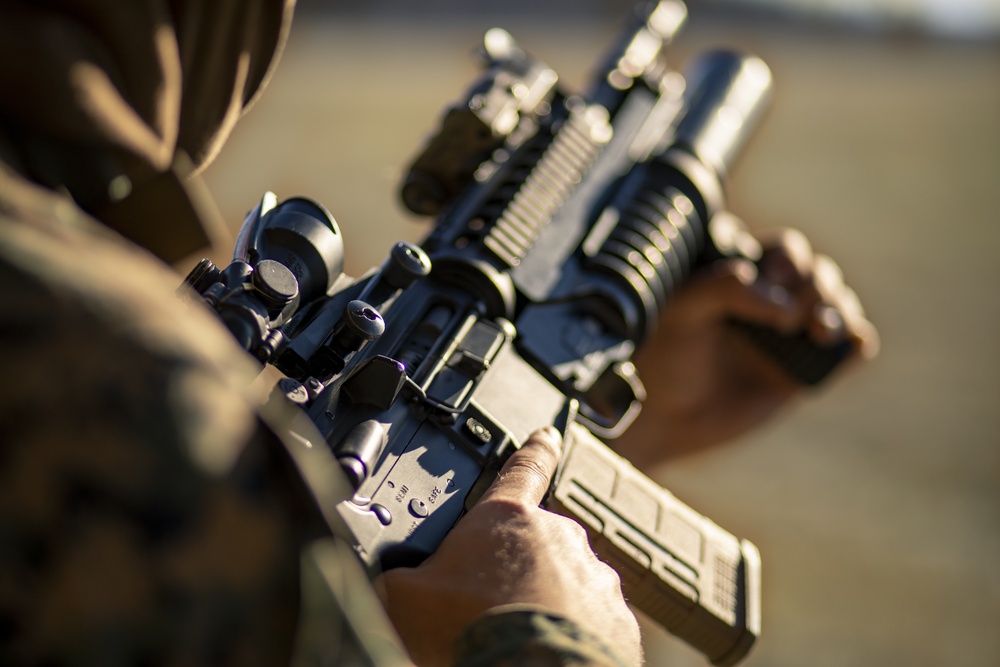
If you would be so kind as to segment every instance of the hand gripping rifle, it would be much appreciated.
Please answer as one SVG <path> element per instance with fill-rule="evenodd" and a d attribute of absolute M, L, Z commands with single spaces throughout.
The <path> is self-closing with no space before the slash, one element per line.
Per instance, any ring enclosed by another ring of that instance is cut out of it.
<path fill-rule="evenodd" d="M 760 630 L 760 557 L 754 544 L 733 536 L 659 487 L 604 444 L 623 433 L 638 413 L 645 394 L 630 357 L 651 332 L 672 295 L 698 265 L 741 252 L 732 239 L 721 183 L 768 97 L 771 73 L 761 59 L 729 52 L 711 52 L 696 59 L 683 75 L 667 66 L 662 53 L 687 15 L 681 1 L 665 0 L 643 6 L 604 62 L 588 95 L 572 95 L 558 87 L 556 73 L 521 50 L 504 30 L 488 30 L 484 42 L 484 73 L 460 102 L 446 110 L 439 129 L 413 163 L 402 187 L 402 202 L 415 213 L 437 216 L 437 225 L 420 246 L 398 243 L 382 266 L 355 280 L 342 274 L 343 245 L 336 222 L 323 207 L 305 198 L 278 201 L 270 192 L 248 216 L 237 239 L 233 262 L 222 271 L 204 259 L 185 280 L 213 307 L 247 351 L 285 373 L 278 387 L 319 429 L 356 491 L 339 509 L 362 560 L 372 571 L 419 562 L 435 550 L 455 522 L 494 478 L 502 462 L 537 428 L 554 424 L 565 433 L 565 456 L 545 507 L 582 523 L 597 554 L 619 572 L 629 603 L 722 666 L 744 658 Z M 817 383 L 844 353 L 734 322 L 804 383 Z"/>

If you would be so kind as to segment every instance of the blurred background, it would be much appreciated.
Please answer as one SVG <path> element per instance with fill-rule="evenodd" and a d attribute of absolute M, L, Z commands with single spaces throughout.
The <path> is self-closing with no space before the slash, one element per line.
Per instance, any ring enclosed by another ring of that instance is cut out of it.
<path fill-rule="evenodd" d="M 675 65 L 707 47 L 739 47 L 762 56 L 773 69 L 777 93 L 770 111 L 731 177 L 730 206 L 756 228 L 789 224 L 805 230 L 818 250 L 836 257 L 882 333 L 883 352 L 874 363 L 806 397 L 779 422 L 721 450 L 674 462 L 653 475 L 684 501 L 760 547 L 764 565 L 764 629 L 746 666 L 983 666 L 1000 664 L 1000 301 L 1000 7 L 1000 0 L 689 0 L 689 20 L 672 50 Z M 583 89 L 589 69 L 633 4 L 625 0 L 506 0 L 502 3 L 381 0 L 302 1 L 286 54 L 267 91 L 206 175 L 222 211 L 235 228 L 264 191 L 315 197 L 333 212 L 345 235 L 349 273 L 356 275 L 382 260 L 394 241 L 421 239 L 428 223 L 409 219 L 395 202 L 400 172 L 438 120 L 440 110 L 462 92 L 478 71 L 471 54 L 488 26 L 504 26 L 531 52 L 553 66 L 570 88 Z M 703 665 L 702 659 L 654 627 L 646 633 L 650 665 Z"/>

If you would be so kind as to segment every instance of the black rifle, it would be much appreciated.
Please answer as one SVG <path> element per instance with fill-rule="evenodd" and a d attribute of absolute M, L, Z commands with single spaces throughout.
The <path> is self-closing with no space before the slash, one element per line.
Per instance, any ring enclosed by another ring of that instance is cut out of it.
<path fill-rule="evenodd" d="M 485 72 L 460 102 L 448 109 L 437 132 L 413 164 L 402 188 L 403 202 L 414 212 L 437 216 L 437 225 L 420 246 L 397 244 L 383 266 L 356 280 L 342 275 L 343 246 L 336 223 L 324 207 L 301 197 L 279 203 L 270 192 L 248 216 L 237 240 L 233 264 L 221 271 L 206 259 L 187 277 L 250 353 L 284 372 L 280 392 L 307 411 L 357 491 L 338 508 L 363 562 L 374 570 L 418 563 L 432 552 L 510 454 L 537 428 L 555 424 L 566 434 L 565 456 L 545 507 L 578 520 L 587 530 L 596 553 L 619 572 L 629 602 L 719 665 L 735 664 L 746 655 L 760 630 L 760 564 L 758 551 L 677 500 L 604 445 L 625 431 L 640 409 L 645 391 L 629 359 L 655 326 L 670 297 L 698 265 L 741 252 L 728 237 L 722 181 L 770 94 L 770 72 L 761 59 L 729 52 L 705 53 L 681 74 L 666 65 L 663 51 L 687 15 L 682 2 L 668 0 L 644 5 L 597 73 L 592 90 L 581 96 L 562 91 L 552 70 L 524 53 L 503 30 L 489 30 L 484 43 Z M 821 350 L 804 340 L 737 323 L 805 383 L 818 382 L 845 350 Z"/>

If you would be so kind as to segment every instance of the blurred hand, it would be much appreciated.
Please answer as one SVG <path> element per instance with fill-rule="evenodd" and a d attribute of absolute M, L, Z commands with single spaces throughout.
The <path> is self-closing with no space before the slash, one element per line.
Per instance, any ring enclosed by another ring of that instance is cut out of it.
<path fill-rule="evenodd" d="M 804 389 L 766 355 L 725 324 L 727 319 L 734 318 L 767 325 L 786 334 L 803 331 L 821 346 L 849 340 L 852 353 L 835 372 L 859 359 L 871 359 L 878 353 L 879 339 L 875 327 L 867 320 L 856 293 L 846 285 L 839 267 L 829 257 L 814 253 L 803 233 L 788 229 L 774 231 L 755 239 L 739 226 L 739 247 L 757 246 L 762 255 L 759 266 L 747 260 L 722 260 L 699 271 L 666 308 L 657 333 L 639 352 L 635 360 L 649 397 L 638 420 L 614 447 L 640 468 L 727 441 L 766 421 L 796 397 Z"/>
<path fill-rule="evenodd" d="M 389 615 L 415 663 L 423 667 L 451 664 L 455 640 L 470 623 L 492 608 L 510 604 L 534 604 L 573 620 L 603 640 L 630 664 L 642 664 L 639 628 L 635 618 L 623 600 L 619 576 L 593 554 L 584 531 L 576 522 L 539 508 L 559 460 L 561 442 L 557 431 L 550 427 L 533 434 L 521 449 L 510 457 L 499 477 L 478 502 L 458 523 L 434 554 L 418 567 L 388 570 L 377 585 Z"/>

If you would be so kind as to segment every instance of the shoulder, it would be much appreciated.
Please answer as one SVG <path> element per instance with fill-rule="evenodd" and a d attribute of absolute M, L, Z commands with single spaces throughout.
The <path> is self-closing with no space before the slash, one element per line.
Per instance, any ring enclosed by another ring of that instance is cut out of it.
<path fill-rule="evenodd" d="M 205 659 L 204 651 L 253 651 L 279 660 L 292 638 L 298 589 L 298 550 L 287 503 L 288 482 L 271 469 L 274 444 L 259 422 L 248 387 L 255 370 L 211 316 L 185 305 L 173 293 L 181 279 L 154 259 L 83 221 L 27 220 L 0 210 L 0 342 L 6 352 L 0 384 L 0 519 L 5 547 L 0 557 L 0 617 L 15 623 L 14 633 L 0 644 L 0 663 L 29 654 L 58 663 L 79 659 L 98 664 L 123 656 L 174 655 L 180 663 Z M 197 645 L 184 642 L 184 637 L 201 637 Z"/>

